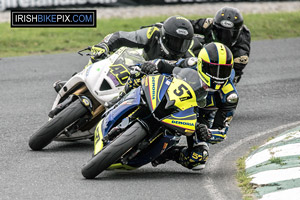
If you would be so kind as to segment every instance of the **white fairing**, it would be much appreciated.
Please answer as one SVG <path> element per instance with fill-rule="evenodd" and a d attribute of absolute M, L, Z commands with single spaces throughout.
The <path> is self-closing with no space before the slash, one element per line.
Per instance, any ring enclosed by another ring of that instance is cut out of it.
<path fill-rule="evenodd" d="M 123 47 L 125 48 L 121 48 L 108 58 L 95 63 L 87 67 L 82 71 L 70 78 L 64 86 L 59 92 L 53 105 L 52 110 L 56 107 L 60 100 L 68 91 L 79 83 L 84 82 L 92 95 L 102 104 L 111 100 L 119 94 L 123 89 L 127 78 L 126 74 L 130 71 L 126 70 L 128 66 L 144 62 L 142 55 L 142 50 L 127 48 Z M 115 74 L 113 70 L 112 66 L 115 66 L 120 75 L 122 75 L 122 81 L 120 81 L 118 74 Z M 122 70 L 118 70 L 119 68 Z"/>

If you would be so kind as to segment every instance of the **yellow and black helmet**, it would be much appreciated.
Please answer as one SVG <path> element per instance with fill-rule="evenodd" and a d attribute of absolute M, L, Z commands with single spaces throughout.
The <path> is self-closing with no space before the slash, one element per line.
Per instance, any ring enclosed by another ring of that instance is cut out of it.
<path fill-rule="evenodd" d="M 211 89 L 218 90 L 227 82 L 230 77 L 233 66 L 233 58 L 232 53 L 228 47 L 223 44 L 215 42 L 213 42 L 204 46 L 199 53 L 198 58 L 197 69 L 200 76 L 203 82 Z"/>

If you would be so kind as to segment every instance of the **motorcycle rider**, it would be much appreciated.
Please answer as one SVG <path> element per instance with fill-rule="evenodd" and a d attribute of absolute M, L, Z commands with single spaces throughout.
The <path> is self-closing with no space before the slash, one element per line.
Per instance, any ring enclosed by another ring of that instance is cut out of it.
<path fill-rule="evenodd" d="M 152 162 L 153 167 L 171 160 L 175 161 L 185 167 L 190 169 L 197 170 L 203 169 L 208 158 L 209 144 L 215 144 L 225 140 L 229 126 L 238 103 L 238 94 L 233 81 L 234 74 L 233 67 L 233 57 L 229 48 L 221 43 L 213 42 L 203 46 L 197 58 L 193 57 L 179 60 L 177 63 L 171 63 L 165 60 L 156 60 L 155 64 L 152 62 L 147 62 L 140 67 L 142 71 L 150 74 L 157 70 L 160 73 L 171 73 L 175 67 L 190 67 L 198 71 L 199 75 L 204 87 L 208 93 L 205 106 L 198 109 L 198 116 L 195 135 L 188 137 L 187 136 L 188 146 L 175 146 L 169 149 Z"/>
<path fill-rule="evenodd" d="M 202 18 L 194 20 L 190 20 L 193 26 L 195 35 L 202 44 L 206 44 L 214 41 L 222 43 L 226 45 L 230 49 L 233 54 L 235 75 L 234 82 L 235 84 L 239 82 L 243 74 L 243 70 L 248 63 L 250 52 L 251 35 L 249 30 L 244 23 L 243 16 L 237 8 L 229 7 L 224 7 L 219 10 L 215 14 L 214 18 Z M 156 26 L 159 27 L 163 24 L 161 23 L 157 23 Z M 198 55 L 197 51 L 194 48 L 194 54 Z"/>
<path fill-rule="evenodd" d="M 94 45 L 91 49 L 92 55 L 90 60 L 87 66 L 101 59 L 105 58 L 107 54 L 116 50 L 123 46 L 137 48 L 141 48 L 144 50 L 143 55 L 146 60 L 151 60 L 161 58 L 171 60 L 177 60 L 183 57 L 190 57 L 194 56 L 194 55 L 191 49 L 196 47 L 201 44 L 197 40 L 193 41 L 194 31 L 191 22 L 185 18 L 181 16 L 172 16 L 167 19 L 163 25 L 159 28 L 155 26 L 145 28 L 130 32 L 119 31 L 108 35 L 98 44 Z M 65 83 L 65 81 L 58 81 L 54 83 L 54 89 L 58 92 Z"/>

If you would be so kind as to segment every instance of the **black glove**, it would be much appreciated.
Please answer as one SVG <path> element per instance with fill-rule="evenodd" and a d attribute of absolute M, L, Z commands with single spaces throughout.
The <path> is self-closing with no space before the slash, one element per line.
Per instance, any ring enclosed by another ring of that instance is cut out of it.
<path fill-rule="evenodd" d="M 106 57 L 109 50 L 108 49 L 107 45 L 103 43 L 99 43 L 99 44 L 92 46 L 91 51 L 92 54 L 91 59 L 94 60 L 98 59 L 102 59 Z"/>
<path fill-rule="evenodd" d="M 207 141 L 209 141 L 212 136 L 211 132 L 208 130 L 207 126 L 203 124 L 197 123 L 196 128 L 196 132 L 195 130 L 198 140 Z"/>
<path fill-rule="evenodd" d="M 141 71 L 145 73 L 146 74 L 151 74 L 155 72 L 156 70 L 157 72 L 157 67 L 154 63 L 150 62 L 146 62 L 142 64 L 141 67 Z"/>
<path fill-rule="evenodd" d="M 235 76 L 233 80 L 233 82 L 235 85 L 239 82 L 241 78 L 243 73 L 242 70 L 235 69 Z"/>

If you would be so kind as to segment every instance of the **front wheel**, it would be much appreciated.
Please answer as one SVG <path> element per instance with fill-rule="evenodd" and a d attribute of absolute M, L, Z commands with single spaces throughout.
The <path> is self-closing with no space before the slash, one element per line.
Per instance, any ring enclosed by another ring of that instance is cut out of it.
<path fill-rule="evenodd" d="M 86 179 L 90 179 L 94 178 L 116 161 L 124 154 L 133 147 L 135 146 L 146 137 L 147 134 L 145 130 L 139 122 L 137 122 L 134 124 L 128 129 L 113 141 L 95 156 L 84 165 L 82 169 L 82 174 Z"/>
<path fill-rule="evenodd" d="M 81 117 L 85 115 L 88 111 L 88 109 L 81 103 L 79 99 L 70 104 L 68 107 L 63 110 L 56 116 L 45 124 L 35 133 L 30 137 L 29 141 L 29 145 L 32 150 L 40 150 L 46 146 L 61 132 L 67 127 L 76 121 Z"/>

